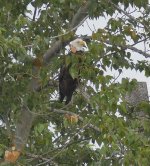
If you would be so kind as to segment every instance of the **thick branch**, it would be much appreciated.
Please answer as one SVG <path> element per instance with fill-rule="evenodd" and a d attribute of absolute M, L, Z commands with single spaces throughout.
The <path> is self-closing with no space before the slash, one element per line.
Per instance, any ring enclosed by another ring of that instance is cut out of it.
<path fill-rule="evenodd" d="M 54 45 L 49 49 L 48 49 L 43 58 L 43 60 L 44 64 L 48 64 L 53 56 L 55 56 L 61 49 L 61 48 L 66 46 L 72 39 L 71 37 L 70 39 L 66 39 L 62 40 L 60 39 L 54 43 Z M 77 25 L 79 24 L 80 26 L 80 22 L 81 22 L 87 18 L 88 14 L 88 9 L 90 5 L 91 2 L 89 1 L 85 3 L 85 5 L 80 8 L 79 9 L 73 18 L 70 26 L 69 29 L 73 29 L 74 27 L 78 27 Z M 75 28 L 74 31 L 76 30 Z"/>
<path fill-rule="evenodd" d="M 29 134 L 32 124 L 33 121 L 35 116 L 28 110 L 27 106 L 23 106 L 21 112 L 20 119 L 19 119 L 17 124 L 16 127 L 16 132 L 15 139 L 14 143 L 17 150 L 21 151 L 25 144 L 29 135 Z"/>
<path fill-rule="evenodd" d="M 49 49 L 47 51 L 44 55 L 43 59 L 43 63 L 46 64 L 48 64 L 49 63 L 51 58 L 57 54 L 61 49 L 64 43 L 65 46 L 64 42 L 63 42 L 60 40 L 59 40 L 55 42 L 53 46 Z M 67 41 L 66 44 L 67 46 L 67 43 L 70 41 Z"/>
<path fill-rule="evenodd" d="M 6 111 L 8 110 L 5 110 L 6 113 L 3 117 L 2 115 L 2 120 L 3 120 L 6 126 L 7 132 L 8 137 L 11 138 L 13 137 L 13 135 L 10 125 L 9 118 L 10 110 Z"/>
<path fill-rule="evenodd" d="M 89 1 L 88 1 L 84 4 L 85 5 L 80 8 L 79 9 L 72 20 L 72 24 L 71 22 L 70 29 L 71 29 L 75 27 L 83 20 L 88 16 L 88 9 L 90 6 L 91 2 Z"/>

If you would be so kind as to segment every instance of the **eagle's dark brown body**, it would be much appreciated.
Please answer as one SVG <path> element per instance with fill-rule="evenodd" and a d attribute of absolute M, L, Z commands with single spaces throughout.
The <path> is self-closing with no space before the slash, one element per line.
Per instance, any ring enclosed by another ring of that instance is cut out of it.
<path fill-rule="evenodd" d="M 65 66 L 65 65 L 61 67 L 59 77 L 59 99 L 62 103 L 63 101 L 66 96 L 66 100 L 65 104 L 67 105 L 71 100 L 73 93 L 77 87 L 78 83 L 78 79 L 76 77 L 74 80 L 69 72 L 69 70 L 71 66 L 71 63 L 69 66 Z"/>
<path fill-rule="evenodd" d="M 71 100 L 73 93 L 76 89 L 80 80 L 80 72 L 82 68 L 84 60 L 83 58 L 84 52 L 88 50 L 87 44 L 86 43 L 83 39 L 79 38 L 77 38 L 69 43 L 70 49 L 70 55 L 73 56 L 71 55 L 75 56 L 75 59 L 73 58 L 69 59 L 71 60 L 71 63 L 66 65 L 65 61 L 64 59 L 64 65 L 61 67 L 59 77 L 59 98 L 61 102 L 63 101 L 66 96 L 66 100 L 65 104 L 68 104 Z M 73 60 L 75 60 L 75 62 L 74 64 L 76 64 L 77 68 L 76 74 L 77 72 L 78 74 L 76 78 L 73 78 L 69 72 L 69 70 L 72 65 Z M 65 55 L 64 58 L 65 59 Z"/>

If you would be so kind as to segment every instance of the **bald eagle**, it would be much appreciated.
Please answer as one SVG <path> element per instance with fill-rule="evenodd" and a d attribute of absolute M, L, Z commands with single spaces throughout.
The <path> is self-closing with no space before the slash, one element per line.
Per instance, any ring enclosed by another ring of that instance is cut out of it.
<path fill-rule="evenodd" d="M 65 105 L 67 105 L 71 100 L 73 93 L 77 87 L 79 82 L 79 78 L 73 78 L 70 73 L 69 70 L 72 64 L 71 62 L 70 64 L 66 66 L 65 64 L 61 67 L 59 75 L 59 98 L 60 102 L 63 102 L 64 98 L 66 97 Z M 88 48 L 86 42 L 79 38 L 76 39 L 70 42 L 69 47 L 70 45 L 70 52 L 74 55 L 78 54 L 80 51 L 80 53 L 85 51 L 89 49 Z M 78 72 L 79 73 L 81 71 L 78 71 Z M 78 70 L 80 69 L 76 69 Z"/>

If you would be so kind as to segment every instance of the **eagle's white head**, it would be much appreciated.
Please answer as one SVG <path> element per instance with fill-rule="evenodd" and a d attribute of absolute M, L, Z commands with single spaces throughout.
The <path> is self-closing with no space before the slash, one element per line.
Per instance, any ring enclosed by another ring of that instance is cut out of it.
<path fill-rule="evenodd" d="M 71 52 L 76 53 L 78 51 L 84 51 L 82 52 L 88 51 L 88 47 L 86 43 L 86 42 L 79 38 L 76 39 L 70 42 L 70 44 L 69 44 Z"/>

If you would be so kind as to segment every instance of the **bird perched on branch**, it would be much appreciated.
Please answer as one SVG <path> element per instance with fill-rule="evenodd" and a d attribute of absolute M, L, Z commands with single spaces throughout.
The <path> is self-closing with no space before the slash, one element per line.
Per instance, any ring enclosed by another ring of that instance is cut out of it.
<path fill-rule="evenodd" d="M 78 73 L 78 77 L 77 78 L 73 78 L 70 73 L 70 71 L 69 71 L 72 65 L 72 62 L 70 62 L 70 63 L 66 65 L 65 62 L 62 66 L 60 70 L 59 79 L 59 98 L 60 102 L 64 102 L 63 101 L 66 96 L 66 99 L 65 104 L 67 105 L 71 100 L 73 93 L 77 87 L 77 86 L 79 82 L 79 78 L 80 70 L 78 68 L 76 69 Z M 79 38 L 76 39 L 70 42 L 69 47 L 70 45 L 70 55 L 73 56 L 80 54 L 83 54 L 86 50 L 87 52 L 88 48 L 86 42 Z M 81 59 L 79 57 L 78 62 L 79 63 L 81 63 Z"/>

